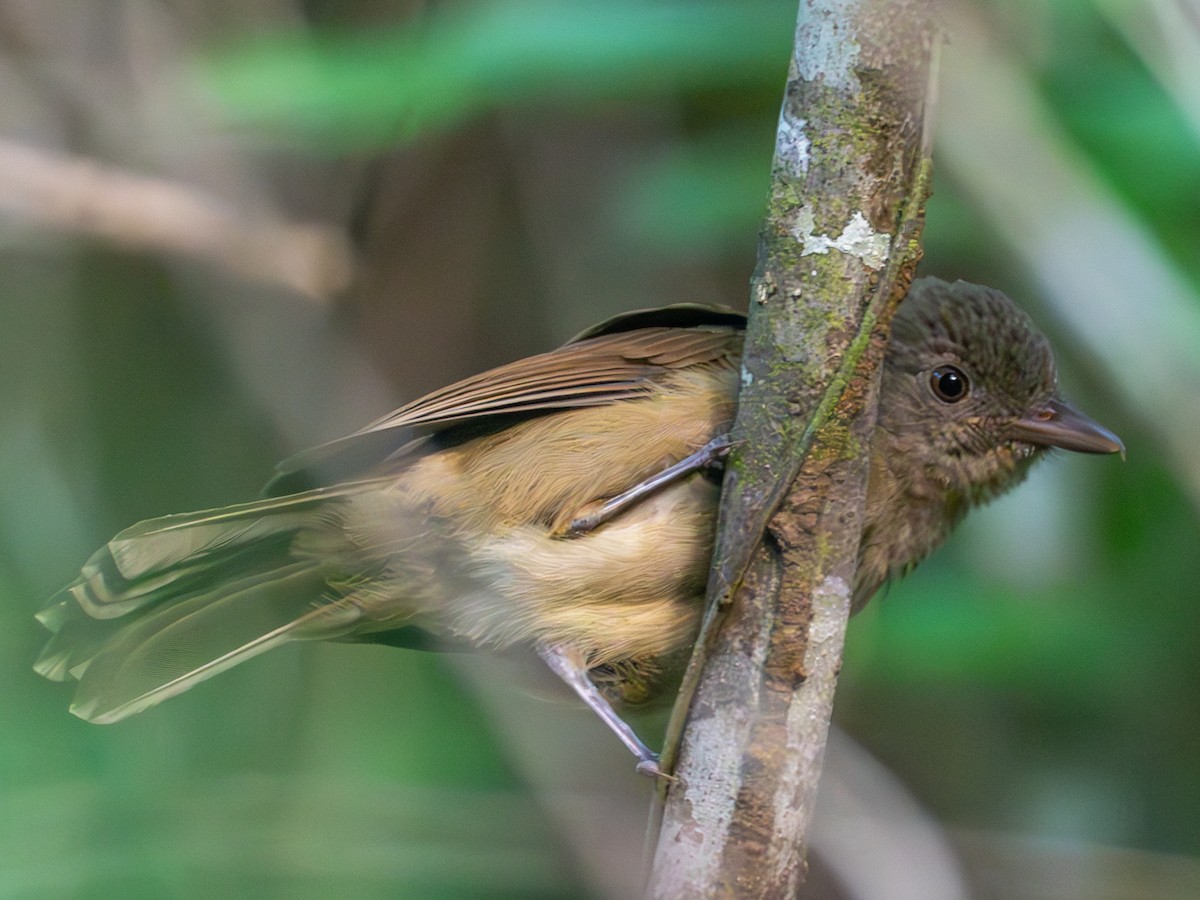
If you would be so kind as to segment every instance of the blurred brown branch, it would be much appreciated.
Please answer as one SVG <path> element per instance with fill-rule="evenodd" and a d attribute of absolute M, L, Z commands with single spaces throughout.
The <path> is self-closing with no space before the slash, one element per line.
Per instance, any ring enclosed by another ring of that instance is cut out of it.
<path fill-rule="evenodd" d="M 0 211 L 64 231 L 90 235 L 131 248 L 178 253 L 208 261 L 250 279 L 287 288 L 313 300 L 326 301 L 349 284 L 354 268 L 349 243 L 338 230 L 317 225 L 294 224 L 247 216 L 213 196 L 174 181 L 139 175 L 104 166 L 88 158 L 64 154 L 0 139 Z"/>

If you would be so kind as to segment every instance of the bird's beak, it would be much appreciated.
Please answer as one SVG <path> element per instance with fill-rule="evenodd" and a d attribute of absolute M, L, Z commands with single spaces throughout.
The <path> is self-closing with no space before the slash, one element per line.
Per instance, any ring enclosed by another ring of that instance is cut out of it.
<path fill-rule="evenodd" d="M 1114 434 L 1092 419 L 1061 400 L 1053 399 L 1038 405 L 1023 417 L 1014 421 L 1010 427 L 1010 434 L 1015 439 L 1038 445 L 1050 446 L 1085 453 L 1121 453 L 1124 458 L 1125 448 L 1123 442 Z"/>

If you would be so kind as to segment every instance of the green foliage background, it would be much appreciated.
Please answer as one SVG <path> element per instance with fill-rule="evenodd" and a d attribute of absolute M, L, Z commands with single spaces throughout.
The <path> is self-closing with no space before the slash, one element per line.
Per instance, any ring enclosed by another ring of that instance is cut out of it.
<path fill-rule="evenodd" d="M 202 90 L 218 124 L 197 155 L 232 146 L 251 156 L 284 209 L 321 215 L 339 207 L 312 184 L 377 196 L 347 216 L 365 270 L 402 247 L 448 184 L 483 165 L 507 171 L 528 133 L 568 134 L 501 192 L 506 237 L 481 257 L 475 293 L 445 289 L 366 302 L 354 291 L 329 308 L 200 265 L 85 238 L 5 227 L 0 274 L 0 477 L 0 897 L 552 897 L 597 894 L 591 863 L 570 842 L 491 700 L 455 662 L 379 648 L 315 647 L 279 652 L 123 725 L 99 729 L 67 715 L 68 689 L 39 680 L 29 668 L 44 637 L 31 615 L 111 533 L 140 518 L 253 497 L 277 458 L 386 411 L 341 393 L 347 356 L 378 368 L 398 400 L 505 358 L 542 349 L 614 311 L 663 300 L 698 299 L 743 306 L 795 9 L 785 3 L 488 3 L 442 5 L 420 14 L 381 4 L 302 4 L 291 19 L 268 12 L 223 23 L 224 7 L 172 22 L 190 48 L 160 92 Z M 925 271 L 992 283 L 1017 297 L 1054 336 L 1067 394 L 1126 439 L 1129 461 L 1061 456 L 1045 463 L 1022 490 L 974 517 L 947 547 L 852 623 L 839 701 L 840 723 L 894 771 L 947 828 L 1193 857 L 1200 853 L 1199 498 L 1187 472 L 1161 449 L 1174 430 L 1194 424 L 1195 394 L 1172 397 L 1196 358 L 1127 359 L 1148 392 L 1179 406 L 1178 422 L 1152 418 L 1119 389 L 1110 361 L 1080 340 L 1061 310 L 1040 306 L 1038 286 L 952 167 L 940 171 L 927 219 Z M 1120 25 L 1120 3 L 1024 2 L 978 8 L 1087 168 L 1149 237 L 1193 298 L 1200 297 L 1200 173 L 1196 115 L 1166 90 Z M 519 686 L 512 701 L 548 731 L 532 738 L 583 797 L 634 776 L 619 748 L 576 711 L 531 701 Z M 118 155 L 112 135 L 134 120 L 114 114 L 64 136 L 64 147 L 134 168 L 164 166 L 162 121 L 146 116 L 148 143 Z M 548 182 L 587 227 L 574 244 L 538 234 L 536 189 L 562 160 L 555 148 L 605 163 Z M 430 205 L 334 174 L 344 165 L 404 168 L 423 153 L 456 160 L 437 180 L 417 166 Z M 457 277 L 475 210 L 469 203 L 429 225 L 445 237 L 445 278 Z M 394 218 L 419 217 L 385 250 L 369 236 L 379 207 L 399 197 Z M 18 42 L 6 55 L 44 89 L 55 69 Z M 461 357 L 428 359 L 423 343 L 463 334 Z M 123 26 L 161 25 L 170 5 L 145 4 Z M 120 45 L 95 34 L 93 66 L 118 65 Z M 1155 296 L 1121 296 L 1105 302 L 1151 307 Z M 1200 346 L 1200 332 L 1175 335 L 1174 346 Z M 308 410 L 300 426 L 279 410 Z M 1100 274 L 1124 260 L 1096 258 Z M 640 803 L 645 785 L 621 787 Z"/>

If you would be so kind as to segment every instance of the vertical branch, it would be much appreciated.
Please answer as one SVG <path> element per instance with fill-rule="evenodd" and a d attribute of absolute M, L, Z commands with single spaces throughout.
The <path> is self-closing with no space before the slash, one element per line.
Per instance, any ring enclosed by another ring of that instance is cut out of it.
<path fill-rule="evenodd" d="M 668 737 L 664 761 L 678 776 L 668 787 L 649 893 L 654 897 L 793 896 L 804 874 L 804 842 L 819 777 L 858 555 L 879 364 L 892 311 L 906 291 L 919 255 L 919 236 L 929 177 L 927 132 L 934 36 L 925 0 L 802 0 L 778 131 L 769 204 L 752 291 L 733 457 L 728 462 L 707 614 Z"/>

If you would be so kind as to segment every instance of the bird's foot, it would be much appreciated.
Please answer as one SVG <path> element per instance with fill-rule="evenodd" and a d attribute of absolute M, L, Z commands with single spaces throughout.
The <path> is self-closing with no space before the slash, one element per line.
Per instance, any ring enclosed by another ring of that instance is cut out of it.
<path fill-rule="evenodd" d="M 733 445 L 729 434 L 723 433 L 714 438 L 698 450 L 683 459 L 638 483 L 631 488 L 605 501 L 597 501 L 582 508 L 591 510 L 574 518 L 562 533 L 562 537 L 575 537 L 589 533 L 612 519 L 649 495 L 670 484 L 688 475 L 723 461 Z"/>

